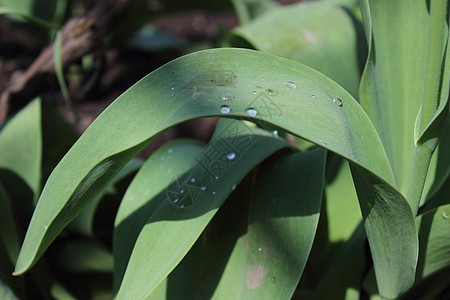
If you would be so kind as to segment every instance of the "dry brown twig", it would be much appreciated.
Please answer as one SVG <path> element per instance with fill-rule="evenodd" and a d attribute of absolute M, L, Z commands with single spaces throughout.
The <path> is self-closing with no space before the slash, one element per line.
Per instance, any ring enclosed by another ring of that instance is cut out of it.
<path fill-rule="evenodd" d="M 88 12 L 82 15 L 76 16 L 68 20 L 62 29 L 62 58 L 63 68 L 85 55 L 93 52 L 99 48 L 105 35 L 112 29 L 119 19 L 125 15 L 133 0 L 110 0 L 106 1 L 101 1 Z M 42 91 L 46 89 L 46 81 L 42 80 L 43 76 L 49 75 L 54 76 L 55 70 L 53 59 L 53 43 L 45 48 L 26 71 L 22 75 L 17 78 L 11 78 L 7 85 L 7 88 L 1 93 L 0 100 L 0 125 L 4 122 L 8 114 L 10 104 L 12 101 L 25 100 L 30 100 L 39 95 Z"/>

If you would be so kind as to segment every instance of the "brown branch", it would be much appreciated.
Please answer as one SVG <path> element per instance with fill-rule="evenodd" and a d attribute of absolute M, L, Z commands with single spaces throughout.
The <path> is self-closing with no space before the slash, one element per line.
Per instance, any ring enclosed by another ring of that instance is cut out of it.
<path fill-rule="evenodd" d="M 87 54 L 91 53 L 100 48 L 103 39 L 108 32 L 110 32 L 119 19 L 125 15 L 133 0 L 111 0 L 107 1 L 101 1 L 86 14 L 73 17 L 67 21 L 62 30 L 62 58 L 63 68 Z M 25 72 L 17 78 L 13 78 L 9 80 L 6 90 L 1 93 L 0 100 L 0 124 L 2 124 L 7 116 L 11 101 L 29 101 L 37 96 L 48 88 L 48 81 L 42 80 L 46 75 L 54 76 L 55 70 L 53 59 L 53 44 L 45 48 L 42 52 Z"/>

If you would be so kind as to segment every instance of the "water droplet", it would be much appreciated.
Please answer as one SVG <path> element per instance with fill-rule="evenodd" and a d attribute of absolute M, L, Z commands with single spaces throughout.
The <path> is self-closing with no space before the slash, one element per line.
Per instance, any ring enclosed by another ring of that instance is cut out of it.
<path fill-rule="evenodd" d="M 296 89 L 297 87 L 295 83 L 291 82 L 287 82 L 284 84 L 287 88 L 292 89 Z"/>
<path fill-rule="evenodd" d="M 258 248 L 258 251 L 261 252 L 262 250 L 262 248 Z"/>
<path fill-rule="evenodd" d="M 171 148 L 170 148 L 166 151 L 170 154 L 173 153 L 173 149 Z"/>
<path fill-rule="evenodd" d="M 174 90 L 176 88 L 172 87 L 171 86 L 170 90 Z"/>
<path fill-rule="evenodd" d="M 184 204 L 183 203 L 180 207 L 180 208 L 184 208 Z"/>
<path fill-rule="evenodd" d="M 196 180 L 193 176 L 190 180 L 191 183 L 194 183 Z"/>
<path fill-rule="evenodd" d="M 217 193 L 214 191 L 213 190 L 212 195 L 215 195 Z"/>
<path fill-rule="evenodd" d="M 254 91 L 253 90 L 252 95 L 256 95 L 257 93 L 258 92 Z"/>
<path fill-rule="evenodd" d="M 315 95 L 311 95 L 311 98 L 314 99 L 317 97 Z"/>
<path fill-rule="evenodd" d="M 332 101 L 337 105 L 341 107 L 343 104 L 341 100 L 342 99 L 336 98 L 335 97 Z"/>
<path fill-rule="evenodd" d="M 180 191 L 181 194 L 185 192 L 184 191 L 182 188 Z"/>
<path fill-rule="evenodd" d="M 229 160 L 233 160 L 236 156 L 236 154 L 232 152 L 228 154 L 227 155 L 227 159 Z"/>
<path fill-rule="evenodd" d="M 273 133 L 275 137 L 278 137 L 279 132 L 276 130 L 274 130 Z"/>
<path fill-rule="evenodd" d="M 442 213 L 442 217 L 445 219 L 448 219 L 449 217 L 448 213 L 445 211 Z"/>
<path fill-rule="evenodd" d="M 219 176 L 215 176 L 215 180 L 218 180 L 219 178 Z"/>
<path fill-rule="evenodd" d="M 235 190 L 236 188 L 236 184 L 232 184 L 231 186 L 231 190 Z"/>
<path fill-rule="evenodd" d="M 276 90 L 272 89 L 268 88 L 270 89 L 266 89 L 266 93 L 270 96 L 276 96 L 278 92 Z"/>
<path fill-rule="evenodd" d="M 206 186 L 202 186 L 200 189 L 203 191 L 207 190 L 206 189 Z"/>
<path fill-rule="evenodd" d="M 227 114 L 231 112 L 231 111 L 230 107 L 229 107 L 225 105 L 224 105 L 220 107 L 220 113 L 225 114 Z"/>
<path fill-rule="evenodd" d="M 265 78 L 260 78 L 261 81 L 265 81 Z"/>
<path fill-rule="evenodd" d="M 174 96 L 174 93 L 170 93 L 170 96 Z"/>
<path fill-rule="evenodd" d="M 228 93 L 224 93 L 220 95 L 220 99 L 226 101 L 232 100 L 235 97 L 232 94 Z"/>
<path fill-rule="evenodd" d="M 176 203 L 174 204 L 178 203 L 179 199 L 177 198 L 173 200 L 173 203 Z"/>
<path fill-rule="evenodd" d="M 248 108 L 245 113 L 247 113 L 245 114 L 251 117 L 256 117 L 258 113 L 256 109 L 252 108 Z"/>

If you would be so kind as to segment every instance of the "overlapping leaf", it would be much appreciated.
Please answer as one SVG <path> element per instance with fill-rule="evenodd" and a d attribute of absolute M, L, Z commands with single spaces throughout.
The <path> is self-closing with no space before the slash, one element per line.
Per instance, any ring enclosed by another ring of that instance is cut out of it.
<path fill-rule="evenodd" d="M 145 299 L 175 267 L 188 251 L 224 201 L 244 176 L 261 161 L 276 151 L 289 146 L 285 141 L 257 128 L 251 128 L 239 121 L 223 120 L 209 144 L 204 147 L 192 142 L 178 142 L 167 145 L 152 156 L 137 175 L 127 192 L 116 219 L 115 246 L 116 270 L 115 268 L 116 288 L 124 275 L 117 298 L 121 299 L 136 298 Z M 141 261 L 145 257 L 145 264 Z"/>
<path fill-rule="evenodd" d="M 231 44 L 239 46 L 239 38 L 251 44 L 255 49 L 298 61 L 311 67 L 328 76 L 340 84 L 355 97 L 357 96 L 360 76 L 358 57 L 366 54 L 356 46 L 358 40 L 356 23 L 342 7 L 334 4 L 321 1 L 316 3 L 312 2 L 280 7 L 269 11 L 249 23 L 237 28 L 229 39 Z"/>
<path fill-rule="evenodd" d="M 30 224 L 17 265 L 16 274 L 24 273 L 35 262 L 66 224 L 78 214 L 84 207 L 115 175 L 122 167 L 161 131 L 180 122 L 197 117 L 220 115 L 252 119 L 265 122 L 314 142 L 333 151 L 374 174 L 388 183 L 393 183 L 392 173 L 383 148 L 375 130 L 368 118 L 357 102 L 344 90 L 331 80 L 311 69 L 295 62 L 255 51 L 240 49 L 214 49 L 191 54 L 173 61 L 150 74 L 118 98 L 85 132 L 55 169 L 45 186 Z M 401 240 L 406 243 L 400 252 L 391 253 L 407 266 L 415 264 L 403 251 L 410 252 L 416 238 L 412 235 L 404 235 Z M 387 210 L 404 207 L 401 198 L 396 198 L 394 202 L 382 207 Z M 394 237 L 390 237 L 381 241 L 388 250 Z M 406 210 L 404 222 L 411 223 Z M 381 225 L 375 222 L 368 225 L 376 228 Z M 386 231 L 387 235 L 398 232 Z M 409 224 L 401 224 L 409 229 Z"/>

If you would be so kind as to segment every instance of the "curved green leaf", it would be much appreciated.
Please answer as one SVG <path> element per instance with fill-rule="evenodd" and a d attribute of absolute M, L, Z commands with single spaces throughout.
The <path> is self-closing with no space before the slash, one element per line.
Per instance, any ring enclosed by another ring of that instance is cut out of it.
<path fill-rule="evenodd" d="M 408 203 L 397 190 L 378 177 L 356 165 L 352 164 L 351 170 L 364 220 L 365 229 L 369 242 L 379 293 L 383 298 L 394 299 L 407 290 L 413 285 L 418 256 L 418 242 L 414 216 Z"/>
<path fill-rule="evenodd" d="M 199 117 L 224 115 L 230 117 L 246 118 L 268 123 L 309 140 L 335 152 L 375 174 L 389 183 L 393 183 L 392 173 L 382 145 L 369 119 L 356 101 L 337 84 L 316 71 L 295 62 L 260 52 L 242 49 L 216 49 L 198 52 L 179 58 L 154 71 L 123 94 L 98 117 L 61 161 L 50 176 L 44 188 L 29 227 L 17 264 L 15 274 L 21 274 L 32 266 L 58 234 L 117 173 L 129 160 L 141 150 L 160 132 L 180 122 Z"/>
<path fill-rule="evenodd" d="M 4 245 L 8 254 L 11 263 L 15 264 L 20 248 L 20 244 L 18 230 L 16 222 L 14 219 L 14 215 L 11 209 L 10 197 L 7 195 L 6 191 L 0 182 L 0 243 L 2 242 Z"/>
<path fill-rule="evenodd" d="M 445 205 L 429 211 L 417 218 L 417 227 L 419 232 L 420 248 L 420 253 L 417 276 L 417 280 L 422 280 L 433 273 L 450 266 L 450 204 Z"/>
<path fill-rule="evenodd" d="M 166 199 L 161 195 L 158 199 L 154 199 L 160 194 L 165 194 L 167 187 L 177 176 L 181 176 L 194 166 L 196 162 L 191 160 L 202 150 L 202 144 L 189 140 L 179 140 L 165 145 L 156 151 L 144 164 L 136 175 L 127 189 L 116 216 L 113 243 L 114 267 L 114 289 L 116 294 L 121 283 L 137 238 L 148 219 Z"/>
<path fill-rule="evenodd" d="M 201 149 L 197 144 L 173 143 L 162 148 L 143 166 L 130 187 L 121 206 L 122 212 L 116 221 L 117 233 L 115 233 L 115 256 L 118 260 L 116 271 L 116 287 L 125 266 L 126 270 L 123 280 L 117 295 L 118 299 L 145 299 L 175 267 L 192 246 L 225 199 L 248 172 L 269 155 L 282 148 L 290 147 L 285 141 L 257 128 L 251 129 L 239 121 L 224 120 L 209 144 Z M 152 188 L 147 187 L 150 181 Z M 228 156 L 231 152 L 234 156 Z"/>
<path fill-rule="evenodd" d="M 349 91 L 353 95 L 357 97 L 360 77 L 360 73 L 358 60 L 357 33 L 354 23 L 349 14 L 341 7 L 332 3 L 320 2 L 310 2 L 280 7 L 276 9 L 272 9 L 246 25 L 238 27 L 230 37 L 230 42 L 233 46 L 239 44 L 238 38 L 243 38 L 255 48 L 262 51 L 295 60 L 311 67 L 330 77 Z"/>
<path fill-rule="evenodd" d="M 113 272 L 113 257 L 110 251 L 103 246 L 94 242 L 86 240 L 88 241 L 75 241 L 69 242 L 63 245 L 56 255 L 56 260 L 63 271 L 74 273 L 81 272 Z"/>
<path fill-rule="evenodd" d="M 23 203 L 23 206 L 31 207 L 37 199 L 41 188 L 41 170 L 42 148 L 41 119 L 41 99 L 36 99 L 23 109 L 6 124 L 0 133 L 0 179 L 12 197 L 15 192 L 27 190 L 33 195 L 30 195 L 31 199 L 26 199 L 28 195 L 20 195 L 16 201 L 31 201 L 27 203 Z"/>
<path fill-rule="evenodd" d="M 244 220 L 245 226 L 245 233 L 239 236 L 214 294 L 214 298 L 223 299 L 289 299 L 293 294 L 305 267 L 314 238 L 318 220 L 323 190 L 325 159 L 325 152 L 321 149 L 316 149 L 311 151 L 283 156 L 266 164 L 260 171 L 260 175 L 256 180 L 249 205 L 248 220 Z"/>
<path fill-rule="evenodd" d="M 19 299 L 14 293 L 8 285 L 6 285 L 0 278 L 0 298 L 6 300 L 17 300 Z"/>
<path fill-rule="evenodd" d="M 131 160 L 108 184 L 102 191 L 93 198 L 84 211 L 79 215 L 69 224 L 69 228 L 79 232 L 88 236 L 93 236 L 93 227 L 95 214 L 97 211 L 98 206 L 105 195 L 112 189 L 116 183 L 135 172 L 143 165 L 143 162 L 139 160 Z"/>

